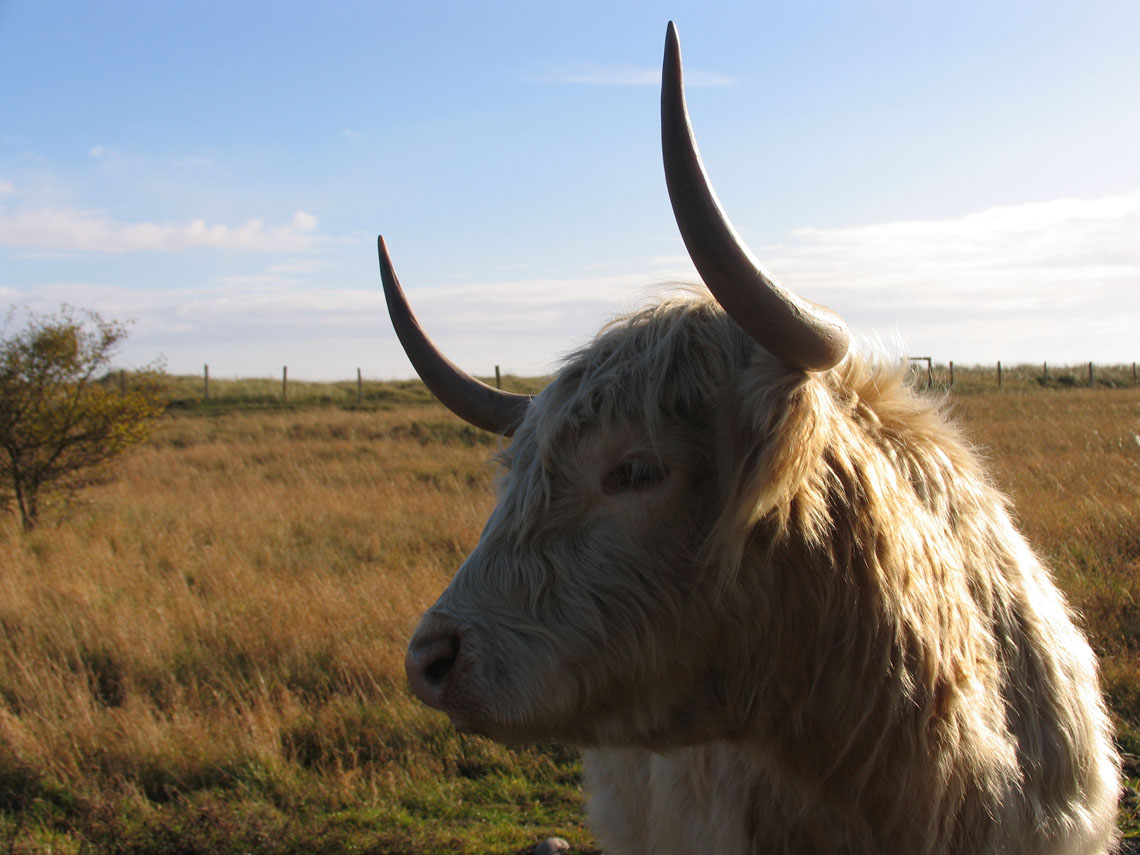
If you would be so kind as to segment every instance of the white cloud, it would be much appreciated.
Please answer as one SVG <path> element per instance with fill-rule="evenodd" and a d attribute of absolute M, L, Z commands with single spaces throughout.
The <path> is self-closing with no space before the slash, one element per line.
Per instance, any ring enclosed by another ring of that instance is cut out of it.
<path fill-rule="evenodd" d="M 147 364 L 162 353 L 174 373 L 198 373 L 206 362 L 215 376 L 266 376 L 290 365 L 290 377 L 345 378 L 361 364 L 370 377 L 410 376 L 412 371 L 392 332 L 380 286 L 330 288 L 308 280 L 284 278 L 269 270 L 263 275 L 223 277 L 216 285 L 184 288 L 133 288 L 77 282 L 42 284 L 30 289 L 13 289 L 12 299 L 43 313 L 55 311 L 62 302 L 93 308 L 105 317 L 135 321 L 121 355 L 123 365 Z M 409 296 L 420 319 L 452 359 L 474 371 L 489 373 L 497 361 L 508 371 L 542 374 L 563 353 L 585 342 L 610 316 L 644 302 L 646 279 L 641 273 L 597 278 L 557 278 L 477 283 L 413 289 Z"/>
<path fill-rule="evenodd" d="M 259 251 L 299 251 L 313 248 L 321 238 L 314 233 L 318 224 L 317 217 L 303 211 L 296 212 L 288 224 L 268 225 L 258 218 L 234 227 L 218 224 L 210 225 L 200 218 L 184 223 L 120 222 L 99 212 L 65 208 L 42 208 L 37 210 L 10 212 L 0 210 L 0 245 L 24 249 L 78 251 L 108 253 L 147 252 L 173 252 L 201 248 Z"/>
<path fill-rule="evenodd" d="M 890 222 L 859 227 L 827 229 L 803 228 L 792 231 L 792 243 L 764 248 L 759 254 L 783 277 L 803 288 L 806 281 L 832 290 L 852 286 L 862 290 L 892 292 L 900 288 L 916 289 L 912 301 L 918 303 L 936 296 L 953 299 L 964 293 L 997 289 L 1021 295 L 1028 302 L 1080 299 L 1074 285 L 1137 283 L 1140 276 L 1140 192 L 1128 195 L 1091 200 L 1064 199 L 1047 202 L 996 207 L 954 218 Z"/>
<path fill-rule="evenodd" d="M 318 222 L 316 217 L 303 211 L 297 211 L 293 216 L 291 222 L 293 228 L 300 232 L 310 232 L 316 229 Z"/>
<path fill-rule="evenodd" d="M 1018 358 L 1132 359 L 1140 324 L 1140 193 L 1089 200 L 1071 199 L 995 207 L 953 218 L 891 222 L 848 228 L 794 230 L 788 243 L 757 248 L 757 254 L 776 275 L 804 296 L 835 307 L 850 321 L 890 338 L 896 333 L 914 344 L 969 359 Z"/>
<path fill-rule="evenodd" d="M 834 306 L 864 339 L 907 342 L 909 351 L 959 361 L 1129 362 L 1135 358 L 1140 327 L 1140 194 L 998 207 L 943 220 L 897 221 L 850 228 L 793 230 L 788 242 L 757 248 L 757 254 L 784 281 L 804 297 Z M 207 361 L 218 376 L 266 376 L 288 363 L 291 377 L 346 377 L 360 364 L 370 377 L 411 376 L 411 369 L 390 330 L 381 289 L 370 278 L 357 287 L 352 272 L 333 278 L 329 258 L 299 255 L 271 263 L 260 273 L 217 278 L 212 284 L 193 288 L 123 288 L 89 284 L 38 285 L 0 290 L 4 302 L 23 302 L 40 311 L 54 311 L 61 302 L 93 307 L 107 317 L 136 319 L 124 356 L 138 365 L 168 355 L 174 372 L 198 372 Z M 517 271 L 492 273 L 496 278 L 431 286 L 427 282 L 408 291 L 415 311 L 431 335 L 458 365 L 485 374 L 502 364 L 504 370 L 532 374 L 547 370 L 560 355 L 586 342 L 608 318 L 648 301 L 670 281 L 697 281 L 687 256 L 665 253 L 580 276 L 520 278 Z M 307 214 L 274 229 L 287 231 L 293 241 L 315 240 Z M 351 284 L 330 288 L 326 283 L 347 277 Z M 263 237 L 275 231 L 260 225 L 253 233 Z"/>
<path fill-rule="evenodd" d="M 14 195 L 16 191 L 14 184 L 9 181 L 0 179 L 0 198 L 1 198 L 7 195 Z"/>

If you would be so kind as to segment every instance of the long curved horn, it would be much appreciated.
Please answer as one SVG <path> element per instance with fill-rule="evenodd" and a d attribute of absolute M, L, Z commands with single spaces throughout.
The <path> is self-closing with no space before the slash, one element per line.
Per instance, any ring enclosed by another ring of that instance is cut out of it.
<path fill-rule="evenodd" d="M 404 349 L 420 377 L 441 402 L 462 419 L 477 427 L 510 436 L 521 422 L 531 401 L 531 396 L 504 392 L 489 386 L 464 372 L 442 354 L 423 330 L 410 308 L 392 265 L 383 237 L 378 238 L 379 265 L 387 304 L 393 326 Z"/>
<path fill-rule="evenodd" d="M 828 308 L 803 300 L 782 286 L 749 251 L 724 213 L 708 179 L 694 139 L 684 97 L 680 49 L 675 25 L 669 22 L 663 62 L 661 101 L 662 146 L 667 185 L 675 218 L 689 254 L 702 279 L 724 309 L 757 343 L 782 360 L 805 370 L 825 370 L 837 364 L 847 352 L 849 341 L 848 329 L 840 317 Z"/>

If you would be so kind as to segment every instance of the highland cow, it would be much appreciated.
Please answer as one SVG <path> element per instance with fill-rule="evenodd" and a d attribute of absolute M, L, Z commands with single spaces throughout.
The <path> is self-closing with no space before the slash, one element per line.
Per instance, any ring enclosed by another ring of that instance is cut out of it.
<path fill-rule="evenodd" d="M 669 25 L 662 86 L 662 137 L 668 187 L 682 237 L 709 293 L 670 298 L 609 324 L 593 342 L 568 359 L 549 387 L 533 399 L 488 388 L 443 359 L 411 315 L 381 239 L 381 269 L 393 323 L 416 369 L 444 403 L 473 424 L 511 436 L 498 500 L 479 543 L 414 633 L 405 664 L 412 690 L 424 702 L 447 713 L 457 729 L 508 742 L 552 738 L 583 746 L 590 820 L 606 853 L 958 853 L 1105 853 L 1112 847 L 1119 773 L 1091 650 L 1047 571 L 1015 528 L 1006 502 L 938 403 L 908 388 L 901 369 L 849 350 L 847 329 L 836 315 L 783 289 L 741 244 L 710 188 L 688 126 L 676 33 Z"/>

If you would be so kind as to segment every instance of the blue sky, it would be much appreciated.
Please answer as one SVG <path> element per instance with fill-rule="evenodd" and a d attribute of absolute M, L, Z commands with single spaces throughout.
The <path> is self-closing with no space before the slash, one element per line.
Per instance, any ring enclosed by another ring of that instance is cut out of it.
<path fill-rule="evenodd" d="M 387 322 L 377 276 L 374 236 L 382 232 L 420 318 L 451 357 L 472 372 L 540 373 L 610 318 L 644 301 L 669 281 L 696 279 L 672 221 L 659 160 L 657 88 L 666 21 L 679 25 L 696 136 L 722 203 L 756 254 L 790 287 L 841 312 L 862 338 L 945 361 L 1130 362 L 1140 357 L 1140 6 L 1133 0 L 760 2 L 594 3 L 107 3 L 0 0 L 0 303 L 51 313 L 64 302 L 135 322 L 119 362 L 139 366 L 163 355 L 170 371 L 230 376 L 289 375 L 317 379 L 412 375 Z"/>

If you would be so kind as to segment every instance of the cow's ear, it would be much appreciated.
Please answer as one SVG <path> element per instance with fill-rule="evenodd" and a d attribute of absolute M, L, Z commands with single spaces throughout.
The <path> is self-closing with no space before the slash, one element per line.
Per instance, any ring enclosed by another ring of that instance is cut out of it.
<path fill-rule="evenodd" d="M 763 526 L 765 536 L 772 540 L 786 537 L 792 529 L 805 528 L 804 534 L 825 527 L 826 509 L 822 486 L 823 459 L 830 431 L 831 399 L 819 376 L 771 363 L 764 365 L 753 364 L 727 396 L 719 416 L 717 460 L 721 513 L 710 542 L 720 566 L 739 567 L 744 550 Z"/>

